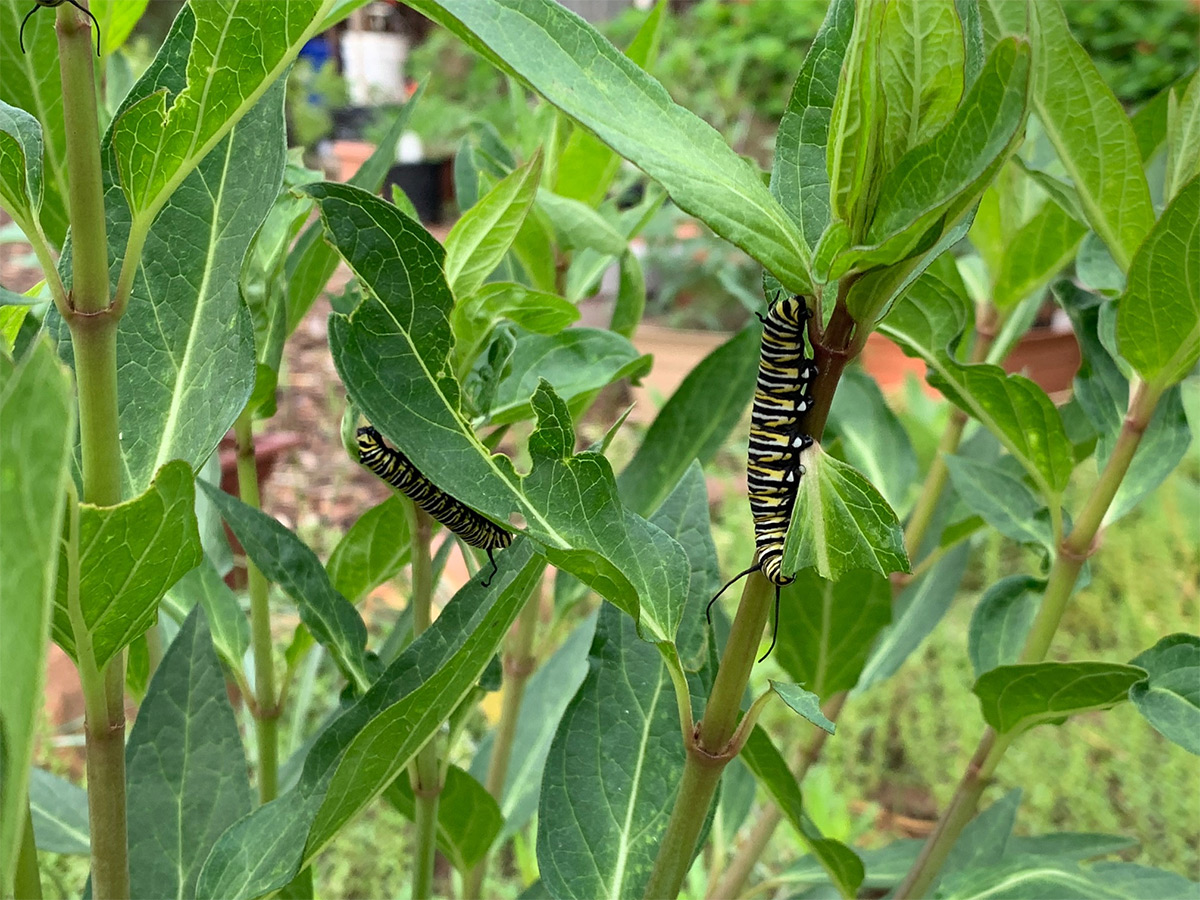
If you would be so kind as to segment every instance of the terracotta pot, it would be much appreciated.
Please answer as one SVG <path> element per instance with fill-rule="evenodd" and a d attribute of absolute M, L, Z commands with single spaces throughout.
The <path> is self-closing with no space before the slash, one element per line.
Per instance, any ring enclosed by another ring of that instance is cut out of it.
<path fill-rule="evenodd" d="M 349 180 L 375 151 L 376 145 L 367 142 L 354 140 L 334 140 L 332 144 L 332 154 L 338 162 L 339 171 L 338 180 L 345 182 Z"/>

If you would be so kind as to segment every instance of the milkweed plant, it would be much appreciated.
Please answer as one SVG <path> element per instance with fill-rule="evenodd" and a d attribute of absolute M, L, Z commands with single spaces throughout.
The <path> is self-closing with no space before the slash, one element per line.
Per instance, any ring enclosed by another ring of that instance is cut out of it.
<path fill-rule="evenodd" d="M 5 896 L 40 897 L 39 851 L 88 854 L 93 898 L 313 896 L 319 856 L 365 808 L 385 802 L 413 823 L 402 868 L 415 897 L 736 897 L 746 890 L 771 830 L 784 823 L 807 854 L 801 885 L 852 896 L 1175 896 L 1196 891 L 1184 876 L 1110 859 L 1102 836 L 1070 833 L 1014 838 L 1015 798 L 981 802 L 1007 751 L 1031 729 L 1128 702 L 1167 740 L 1200 753 L 1200 637 L 1172 632 L 1131 660 L 1064 660 L 1053 648 L 1062 617 L 1104 540 L 1179 464 L 1192 438 L 1184 401 L 1200 349 L 1200 89 L 1189 76 L 1129 116 L 1069 32 L 1057 0 L 834 0 L 795 77 L 766 174 L 670 96 L 652 76 L 666 4 L 660 1 L 623 51 L 554 0 L 406 0 L 506 73 L 518 124 L 511 135 L 480 126 L 457 149 L 454 176 L 461 216 L 442 243 L 422 227 L 404 193 L 378 194 L 416 96 L 398 112 L 377 152 L 348 183 L 328 182 L 286 152 L 283 81 L 300 48 L 364 0 L 196 0 L 183 6 L 148 68 L 135 79 L 120 51 L 148 0 L 0 1 L 0 204 L 32 248 L 44 280 L 25 294 L 0 294 L 0 739 L 0 888 Z M 772 638 L 775 585 L 757 571 L 704 615 L 721 585 L 703 466 L 744 423 L 759 374 L 762 325 L 755 319 L 691 370 L 619 468 L 606 455 L 622 420 L 582 450 L 578 426 L 603 387 L 651 369 L 631 341 L 645 306 L 645 279 L 630 240 L 669 201 L 763 265 L 763 316 L 777 295 L 807 306 L 803 468 L 772 546 L 781 617 Z M 1032 567 L 986 587 L 972 615 L 968 645 L 980 718 L 962 725 L 977 747 L 928 839 L 870 853 L 824 833 L 804 806 L 803 776 L 864 693 L 888 681 L 959 593 L 973 547 L 993 533 L 1031 549 Z M 473 526 L 514 538 L 433 617 L 432 591 L 456 536 L 399 493 L 363 513 L 324 562 L 286 525 L 261 511 L 253 427 L 274 414 L 283 346 L 340 265 L 354 277 L 328 319 L 328 348 L 348 399 L 342 442 L 357 461 L 354 430 L 368 422 Z M 952 411 L 927 469 L 876 385 L 853 363 L 876 331 L 919 360 Z M 86 791 L 33 765 L 50 640 L 77 666 L 85 707 Z M 1065 405 L 1000 365 L 1048 294 L 1071 321 L 1084 360 Z M 279 728 L 313 653 L 333 661 L 338 697 L 289 747 Z M 748 772 L 767 800 L 748 839 L 713 846 L 723 784 Z M 369 634 L 359 601 L 399 573 L 407 608 L 391 632 Z M 614 267 L 620 277 L 608 327 L 579 327 L 579 305 Z M 219 490 L 213 450 L 231 428 L 237 438 L 239 496 Z M 233 560 L 225 525 L 245 550 L 249 587 L 242 597 L 223 582 Z M 649 182 L 637 204 L 616 203 L 624 159 Z M 499 866 L 513 846 L 521 862 L 519 888 Z M 1019 777 L 1052 792 L 1056 773 L 1032 770 Z M 495 724 L 476 711 L 498 689 Z"/>

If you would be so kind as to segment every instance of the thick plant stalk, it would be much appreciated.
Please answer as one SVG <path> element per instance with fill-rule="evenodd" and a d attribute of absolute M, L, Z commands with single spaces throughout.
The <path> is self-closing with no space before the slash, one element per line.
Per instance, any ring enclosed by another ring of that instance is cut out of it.
<path fill-rule="evenodd" d="M 1102 522 L 1127 471 L 1161 394 L 1137 380 L 1131 387 L 1128 411 L 1110 457 L 1079 515 L 1071 532 L 1062 542 L 1055 557 L 1039 611 L 1030 630 L 1019 662 L 1034 663 L 1044 659 L 1059 625 L 1083 564 L 1095 551 Z M 948 806 L 895 895 L 897 899 L 922 897 L 927 894 L 947 856 L 966 825 L 975 815 L 980 797 L 1011 741 L 1013 735 L 999 735 L 989 727 L 985 732 Z"/>
<path fill-rule="evenodd" d="M 413 900 L 424 900 L 433 896 L 433 882 L 436 845 L 436 832 L 439 798 L 443 786 L 438 753 L 438 739 L 436 734 L 419 752 L 408 770 L 414 794 L 416 833 L 413 867 Z M 432 569 L 431 546 L 433 526 L 429 515 L 411 503 L 405 503 L 410 515 L 412 582 L 413 634 L 414 641 L 430 626 L 432 617 Z"/>
<path fill-rule="evenodd" d="M 776 827 L 783 821 L 783 814 L 778 805 L 772 803 L 762 809 L 746 840 L 742 843 L 722 875 L 710 885 L 706 898 L 713 900 L 738 896 L 758 860 L 767 847 Z M 812 765 L 818 759 L 829 734 L 824 729 L 818 729 L 803 753 L 794 771 L 797 782 L 801 782 Z M 832 696 L 822 711 L 831 722 L 837 720 L 848 696 L 847 692 L 843 691 Z"/>
<path fill-rule="evenodd" d="M 729 746 L 740 716 L 740 704 L 774 600 L 774 587 L 761 573 L 755 572 L 748 577 L 703 717 L 686 748 L 685 766 L 673 809 L 644 896 L 650 900 L 676 897 L 692 864 L 700 834 L 724 767 L 740 748 Z"/>
<path fill-rule="evenodd" d="M 247 558 L 246 562 L 250 607 L 251 641 L 255 674 L 254 683 L 255 701 L 251 708 L 254 717 L 259 764 L 258 777 L 260 803 L 267 803 L 278 795 L 278 722 L 281 712 L 275 677 L 269 601 L 269 582 L 253 561 Z M 242 502 L 256 509 L 262 509 L 252 425 L 252 413 L 243 411 L 234 425 L 239 493 Z"/>
<path fill-rule="evenodd" d="M 71 332 L 78 394 L 84 500 L 108 507 L 121 501 L 121 463 L 117 398 L 116 336 L 119 313 L 109 303 L 108 256 L 90 22 L 81 11 L 63 4 L 56 12 L 65 130 L 73 281 L 66 305 L 65 320 Z M 124 746 L 124 653 L 118 654 L 100 671 L 91 657 L 90 637 L 80 615 L 73 620 L 86 712 L 85 729 L 93 892 L 96 900 L 129 897 Z M 79 613 L 77 542 L 74 555 L 74 613 Z"/>
<path fill-rule="evenodd" d="M 512 631 L 507 635 L 503 663 L 504 679 L 501 710 L 488 767 L 485 786 L 489 794 L 499 803 L 502 799 L 525 689 L 536 664 L 533 648 L 539 616 L 540 592 L 535 590 L 527 600 Z M 464 898 L 481 897 L 489 857 L 485 855 L 470 871 L 464 883 Z"/>

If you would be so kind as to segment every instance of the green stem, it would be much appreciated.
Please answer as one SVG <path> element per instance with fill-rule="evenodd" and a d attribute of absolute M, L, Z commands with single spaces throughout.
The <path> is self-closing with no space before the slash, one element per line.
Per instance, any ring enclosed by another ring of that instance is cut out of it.
<path fill-rule="evenodd" d="M 267 803 L 278 795 L 278 720 L 281 712 L 277 691 L 273 657 L 273 647 L 269 601 L 269 582 L 253 561 L 247 558 L 246 562 L 250 607 L 251 642 L 254 661 L 255 702 L 250 707 L 254 717 L 259 764 L 258 781 L 260 803 Z M 239 493 L 242 502 L 256 509 L 261 509 L 261 496 L 258 478 L 251 413 L 244 410 L 234 424 Z"/>
<path fill-rule="evenodd" d="M 499 803 L 502 799 L 525 690 L 536 664 L 533 648 L 540 610 L 540 591 L 535 590 L 527 600 L 512 630 L 507 637 L 503 659 L 504 678 L 501 711 L 495 734 L 485 782 L 488 793 Z M 482 887 L 486 877 L 489 857 L 485 855 L 465 876 L 463 895 L 468 898 L 482 896 Z"/>
<path fill-rule="evenodd" d="M 418 753 L 409 768 L 409 776 L 414 793 L 416 833 L 413 872 L 413 900 L 425 900 L 432 897 L 436 846 L 436 829 L 440 794 L 443 786 L 439 758 L 438 736 L 434 735 Z M 432 619 L 432 566 L 431 549 L 433 522 L 429 515 L 411 503 L 406 503 L 410 521 L 412 581 L 413 637 L 415 641 L 430 626 Z"/>
<path fill-rule="evenodd" d="M 706 898 L 713 900 L 737 897 L 741 892 L 755 865 L 766 849 L 775 829 L 783 820 L 783 814 L 778 804 L 770 803 L 763 809 L 744 842 L 740 846 L 719 880 L 710 880 L 710 885 Z M 829 734 L 824 729 L 816 729 L 812 739 L 804 750 L 794 769 L 796 781 L 801 783 L 812 765 L 818 759 Z M 845 704 L 849 693 L 842 691 L 832 696 L 822 710 L 828 719 L 836 721 Z"/>
<path fill-rule="evenodd" d="M 108 507 L 121 502 L 121 462 L 117 397 L 116 337 L 119 314 L 109 306 L 108 253 L 90 20 L 79 10 L 64 4 L 56 10 L 65 131 L 73 279 L 66 320 L 71 333 L 78 393 L 84 500 Z M 102 670 L 97 667 L 79 596 L 78 505 L 72 497 L 72 536 L 69 551 L 69 615 L 72 621 L 86 712 L 85 732 L 93 896 L 99 900 L 129 897 L 124 742 L 124 653 L 118 653 Z"/>
<path fill-rule="evenodd" d="M 748 577 L 703 716 L 692 739 L 686 746 L 687 753 L 684 770 L 675 802 L 644 896 L 655 900 L 677 897 L 693 860 L 698 840 L 724 767 L 737 752 L 730 745 L 740 717 L 740 705 L 773 603 L 775 587 L 757 571 Z"/>
<path fill-rule="evenodd" d="M 42 892 L 33 824 L 30 809 L 27 802 L 25 806 L 24 827 L 14 873 L 14 897 L 18 900 L 42 900 Z"/>
<path fill-rule="evenodd" d="M 1044 659 L 1059 625 L 1083 564 L 1095 551 L 1100 530 L 1110 505 L 1128 470 L 1161 393 L 1150 389 L 1141 380 L 1131 384 L 1128 411 L 1110 457 L 1077 518 L 1071 532 L 1059 546 L 1038 613 L 1030 629 L 1020 662 L 1033 663 Z M 899 899 L 926 896 L 962 830 L 975 814 L 980 797 L 1014 735 L 999 735 L 989 727 L 985 732 L 950 803 L 895 896 Z"/>

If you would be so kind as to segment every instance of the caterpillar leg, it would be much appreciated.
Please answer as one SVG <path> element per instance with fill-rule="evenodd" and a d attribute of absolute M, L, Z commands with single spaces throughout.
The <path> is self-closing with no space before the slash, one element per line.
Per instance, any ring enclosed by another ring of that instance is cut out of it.
<path fill-rule="evenodd" d="M 776 644 L 778 632 L 780 600 L 780 586 L 776 584 L 775 590 L 774 619 L 772 641 L 766 652 L 758 660 L 759 663 L 763 662 L 770 654 Z"/>
<path fill-rule="evenodd" d="M 711 607 L 724 592 L 727 589 L 742 578 L 755 571 L 761 571 L 761 563 L 756 563 L 755 565 L 741 572 L 723 586 L 719 592 L 712 598 L 706 607 L 706 620 L 711 626 Z"/>
<path fill-rule="evenodd" d="M 501 569 L 496 563 L 496 557 L 492 557 L 492 547 L 487 547 L 487 562 L 492 564 L 492 571 L 488 572 L 486 581 L 479 582 L 481 587 L 490 587 L 492 582 L 492 578 L 496 577 L 496 573 Z"/>

